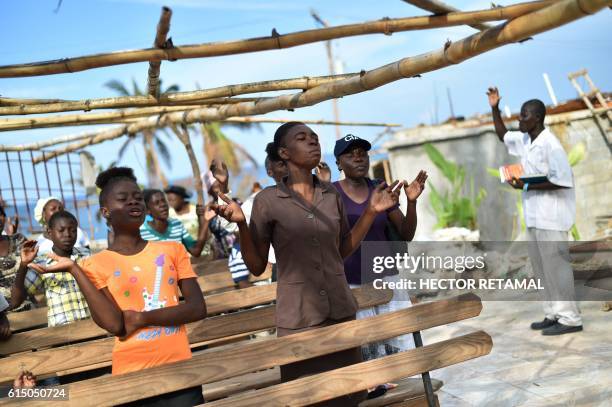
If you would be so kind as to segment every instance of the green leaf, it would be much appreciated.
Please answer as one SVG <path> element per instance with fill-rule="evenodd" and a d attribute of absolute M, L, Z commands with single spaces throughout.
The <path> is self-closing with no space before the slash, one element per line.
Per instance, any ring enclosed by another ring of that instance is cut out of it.
<path fill-rule="evenodd" d="M 488 174 L 498 179 L 500 179 L 500 174 L 499 169 L 493 168 L 487 168 L 486 170 Z"/>
<path fill-rule="evenodd" d="M 453 182 L 457 177 L 457 166 L 450 162 L 445 159 L 438 149 L 437 149 L 431 144 L 427 143 L 423 145 L 423 147 L 427 155 L 432 162 L 442 173 L 449 181 Z"/>
<path fill-rule="evenodd" d="M 580 142 L 581 143 L 576 144 L 570 151 L 568 155 L 568 159 L 570 166 L 574 166 L 581 162 L 585 157 L 586 155 L 586 149 L 584 143 Z"/>

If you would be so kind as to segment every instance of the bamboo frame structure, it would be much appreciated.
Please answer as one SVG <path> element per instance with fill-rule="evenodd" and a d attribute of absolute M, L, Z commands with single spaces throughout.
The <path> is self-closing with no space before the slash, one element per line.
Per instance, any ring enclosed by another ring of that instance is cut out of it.
<path fill-rule="evenodd" d="M 453 12 L 459 12 L 460 10 L 452 6 L 446 4 L 438 0 L 402 0 L 405 2 L 421 9 L 434 13 L 435 15 L 446 14 Z M 487 29 L 492 27 L 488 24 L 480 23 L 476 23 L 474 24 L 467 24 L 471 27 L 481 31 Z"/>
<path fill-rule="evenodd" d="M 551 0 L 542 0 L 486 10 L 470 12 L 454 12 L 439 16 L 426 16 L 391 19 L 387 18 L 376 21 L 309 30 L 280 35 L 273 29 L 272 36 L 233 41 L 180 46 L 162 49 L 154 48 L 106 53 L 32 63 L 0 66 L 0 78 L 34 76 L 76 72 L 94 68 L 140 62 L 162 60 L 172 60 L 219 56 L 286 48 L 323 41 L 360 35 L 380 33 L 387 35 L 398 32 L 471 24 L 489 21 L 512 19 L 547 6 L 555 2 Z"/>
<path fill-rule="evenodd" d="M 339 75 L 295 78 L 245 83 L 200 90 L 170 93 L 160 95 L 159 100 L 149 96 L 128 96 L 80 100 L 76 101 L 64 101 L 49 103 L 12 105 L 17 99 L 8 99 L 0 98 L 0 115 L 18 115 L 48 113 L 82 110 L 87 111 L 99 109 L 161 106 L 165 105 L 221 103 L 226 97 L 228 101 L 236 100 L 232 96 L 255 93 L 299 89 L 306 90 L 323 84 L 358 76 L 359 72 Z M 10 106 L 1 107 L 7 99 Z"/>
<path fill-rule="evenodd" d="M 167 43 L 167 35 L 170 29 L 170 20 L 173 12 L 167 7 L 163 6 L 159 22 L 158 23 L 156 31 L 156 35 L 153 46 L 160 49 L 165 49 L 171 46 L 171 42 Z M 161 59 L 153 61 L 149 61 L 149 66 L 147 80 L 147 89 L 148 95 L 158 98 L 159 94 L 159 79 L 161 63 Z"/>
<path fill-rule="evenodd" d="M 393 123 L 359 122 L 340 121 L 340 122 L 324 120 L 302 120 L 294 118 L 283 118 L 279 119 L 267 118 L 245 117 L 233 117 L 218 121 L 222 124 L 225 123 L 285 123 L 289 121 L 298 121 L 305 124 L 314 125 L 352 126 L 365 127 L 383 127 L 388 128 L 401 127 L 401 124 Z M 44 141 L 18 145 L 0 145 L 0 152 L 34 151 L 53 146 L 92 138 L 99 134 L 100 130 L 92 132 L 87 132 L 74 135 L 63 136 Z M 142 119 L 127 119 L 124 121 L 118 122 L 115 124 L 134 123 Z M 113 129 L 104 129 L 108 131 Z"/>
<path fill-rule="evenodd" d="M 470 36 L 456 42 L 444 45 L 441 49 L 416 56 L 405 58 L 361 74 L 358 78 L 351 78 L 319 86 L 298 94 L 283 95 L 258 103 L 248 102 L 222 106 L 214 109 L 208 108 L 196 109 L 183 113 L 170 113 L 100 133 L 88 140 L 70 145 L 46 155 L 47 159 L 127 134 L 132 134 L 145 129 L 179 123 L 187 124 L 196 122 L 222 120 L 228 117 L 263 114 L 277 110 L 292 109 L 316 104 L 331 99 L 370 90 L 400 79 L 411 77 L 462 62 L 477 55 L 507 44 L 519 41 L 527 37 L 549 30 L 598 11 L 605 7 L 612 5 L 612 0 L 559 0 L 546 7 Z M 34 162 L 41 162 L 43 158 L 37 158 Z"/>
<path fill-rule="evenodd" d="M 173 131 L 179 139 L 184 146 L 188 155 L 191 166 L 194 179 L 195 186 L 195 190 L 197 195 L 197 201 L 199 205 L 204 205 L 205 202 L 204 197 L 204 193 L 202 181 L 200 168 L 190 140 L 190 136 L 188 131 L 186 127 L 182 126 L 180 130 L 174 124 L 170 126 Z"/>
<path fill-rule="evenodd" d="M 33 118 L 28 117 L 24 118 L 20 118 L 0 119 L 0 132 L 42 128 L 70 126 L 90 125 L 101 124 L 112 124 L 132 122 L 136 119 L 173 112 L 185 112 L 195 109 L 214 106 L 189 105 L 187 106 L 176 106 L 152 107 L 136 109 L 120 110 L 109 112 L 49 116 Z M 348 122 L 341 125 L 393 127 L 400 126 L 383 123 L 355 122 Z M 231 119 L 223 120 L 230 122 L 257 122 L 254 120 L 247 120 L 241 117 L 239 120 Z M 335 121 L 321 121 L 310 121 L 314 124 L 329 124 L 342 123 Z M 280 121 L 272 119 L 260 119 L 259 123 L 264 122 L 274 123 Z M 272 98 L 256 98 L 251 101 L 258 103 Z"/>

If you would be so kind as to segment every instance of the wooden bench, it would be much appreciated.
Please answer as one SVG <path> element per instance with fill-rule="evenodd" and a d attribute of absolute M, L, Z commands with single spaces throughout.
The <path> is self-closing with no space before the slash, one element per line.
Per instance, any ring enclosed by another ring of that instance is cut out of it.
<path fill-rule="evenodd" d="M 52 374 L 62 371 L 83 370 L 87 367 L 98 368 L 104 366 L 110 366 L 114 337 L 107 337 L 55 348 L 40 350 L 38 345 L 52 343 L 59 344 L 85 337 L 92 337 L 92 332 L 87 332 L 83 335 L 78 324 L 89 322 L 90 330 L 106 335 L 106 331 L 98 327 L 91 321 L 79 321 L 78 323 L 52 328 L 45 328 L 37 337 L 32 336 L 33 331 L 16 334 L 7 342 L 0 345 L 0 349 L 15 350 L 19 348 L 39 349 L 35 352 L 27 352 L 15 354 L 0 360 L 2 367 L 0 374 L 0 382 L 10 381 L 23 366 L 38 376 Z M 222 341 L 229 337 L 263 331 L 275 327 L 275 305 L 262 307 L 204 319 L 187 325 L 187 330 L 192 347 L 202 346 L 215 341 Z M 216 295 L 207 298 L 208 307 L 212 313 L 232 309 L 238 309 L 275 299 L 277 285 L 257 286 Z M 361 308 L 365 308 L 389 302 L 392 296 L 389 292 L 360 288 L 352 290 Z M 64 335 L 53 334 L 54 330 L 64 330 Z"/>
<path fill-rule="evenodd" d="M 227 259 L 222 259 L 196 265 L 194 269 L 198 275 L 197 281 L 205 294 L 235 289 L 235 285 L 227 266 Z M 18 332 L 40 328 L 47 326 L 47 306 L 35 309 L 26 311 L 7 314 L 12 332 Z M 251 282 L 262 281 L 270 278 L 271 272 L 269 272 L 257 277 L 251 275 Z"/>
<path fill-rule="evenodd" d="M 117 376 L 105 376 L 69 384 L 70 401 L 58 401 L 56 405 L 91 406 L 105 406 L 132 401 L 204 384 L 204 389 L 217 389 L 217 396 L 230 393 L 227 389 L 238 379 L 252 388 L 260 387 L 253 380 L 254 375 L 267 375 L 266 387 L 239 393 L 229 397 L 209 402 L 205 406 L 230 406 L 234 407 L 258 405 L 273 406 L 303 406 L 374 387 L 380 383 L 401 380 L 402 388 L 392 392 L 381 401 L 372 400 L 364 402 L 363 406 L 370 407 L 385 403 L 395 405 L 437 405 L 437 398 L 433 392 L 441 383 L 432 382 L 427 400 L 424 388 L 416 389 L 414 380 L 402 380 L 408 377 L 428 372 L 488 354 L 492 347 L 491 337 L 482 330 L 385 357 L 302 378 L 287 383 L 268 385 L 276 382 L 270 369 L 282 365 L 328 354 L 409 333 L 416 333 L 423 330 L 478 316 L 483 308 L 480 299 L 471 293 L 450 299 L 419 304 L 412 307 L 361 320 L 356 320 L 280 338 L 253 340 L 201 351 L 189 360 Z M 43 405 L 41 401 L 31 401 L 30 406 Z M 0 405 L 9 404 L 9 400 L 1 400 Z M 405 390 L 413 385 L 413 391 Z"/>
<path fill-rule="evenodd" d="M 4 356 L 19 352 L 34 350 L 45 347 L 58 345 L 63 343 L 87 340 L 109 335 L 106 331 L 97 326 L 93 320 L 87 319 L 69 324 L 47 328 L 36 329 L 14 334 L 6 342 L 0 342 L 0 356 Z M 212 315 L 271 302 L 276 298 L 276 284 L 252 287 L 242 290 L 234 290 L 220 294 L 205 296 L 208 315 Z"/>

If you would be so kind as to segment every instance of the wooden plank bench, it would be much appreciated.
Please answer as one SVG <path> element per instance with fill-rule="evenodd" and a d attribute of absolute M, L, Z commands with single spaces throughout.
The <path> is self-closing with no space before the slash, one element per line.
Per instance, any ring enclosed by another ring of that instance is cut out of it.
<path fill-rule="evenodd" d="M 122 375 L 101 377 L 68 384 L 70 400 L 58 401 L 56 405 L 91 406 L 108 406 L 137 400 L 199 385 L 214 383 L 255 372 L 259 372 L 281 365 L 324 355 L 409 333 L 415 332 L 478 316 L 483 308 L 480 299 L 472 293 L 446 300 L 419 304 L 412 307 L 361 320 L 356 320 L 284 337 L 265 340 L 254 340 L 202 351 L 189 360 Z M 469 334 L 381 358 L 236 395 L 205 404 L 212 406 L 250 406 L 259 404 L 267 406 L 306 405 L 373 387 L 381 383 L 397 380 L 438 369 L 488 354 L 493 346 L 490 336 L 484 332 L 478 331 Z M 403 405 L 422 405 L 422 394 L 411 394 L 409 399 L 402 401 Z M 30 406 L 43 405 L 41 401 L 30 401 Z M 7 400 L 0 400 L 0 405 L 12 403 Z M 430 405 L 437 405 L 434 395 Z"/>
<path fill-rule="evenodd" d="M 233 290 L 235 286 L 228 268 L 226 259 L 222 259 L 207 263 L 200 264 L 194 268 L 198 275 L 197 281 L 205 294 L 210 293 L 228 290 Z M 26 311 L 7 314 L 12 332 L 18 332 L 45 327 L 47 324 L 47 306 L 35 309 Z M 256 277 L 251 275 L 251 281 L 255 282 L 269 279 L 271 275 L 271 271 Z"/>
<path fill-rule="evenodd" d="M 90 366 L 97 368 L 103 366 L 110 366 L 114 337 L 105 338 L 54 348 L 16 354 L 0 359 L 2 366 L 0 373 L 0 382 L 10 381 L 20 369 L 24 366 L 38 376 Z M 252 333 L 269 329 L 275 327 L 275 306 L 272 305 L 204 319 L 187 325 L 187 330 L 191 344 L 197 346 L 226 338 L 235 335 Z M 365 308 L 389 302 L 392 297 L 391 292 L 362 288 L 352 290 L 360 307 Z M 269 300 L 275 298 L 275 285 L 264 285 L 215 295 L 217 300 L 211 303 L 217 303 L 218 309 L 230 307 L 226 294 L 245 296 L 241 292 L 264 290 L 269 295 L 263 299 Z M 241 309 L 244 303 L 236 303 Z M 100 328 L 96 326 L 98 330 L 105 332 Z M 78 331 L 72 334 L 78 335 Z M 46 328 L 50 330 L 55 328 Z"/>
<path fill-rule="evenodd" d="M 20 352 L 29 351 L 51 346 L 61 345 L 67 343 L 94 339 L 109 335 L 106 331 L 97 326 L 93 320 L 87 319 L 64 325 L 54 327 L 31 330 L 12 335 L 6 342 L 0 342 L 0 357 Z M 208 315 L 212 315 L 268 303 L 276 299 L 276 284 L 251 287 L 243 290 L 233 290 L 228 292 L 206 296 L 207 310 Z"/>

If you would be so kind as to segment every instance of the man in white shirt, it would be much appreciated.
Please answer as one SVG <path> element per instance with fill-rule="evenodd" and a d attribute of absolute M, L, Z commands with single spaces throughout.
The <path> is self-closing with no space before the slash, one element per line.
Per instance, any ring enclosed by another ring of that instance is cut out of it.
<path fill-rule="evenodd" d="M 535 276 L 541 279 L 544 285 L 545 299 L 544 304 L 545 320 L 530 324 L 533 330 L 542 330 L 543 335 L 550 336 L 582 331 L 582 321 L 575 297 L 573 272 L 569 260 L 569 251 L 567 241 L 567 235 L 575 220 L 575 196 L 572 173 L 566 153 L 558 140 L 544 125 L 546 109 L 544 103 L 537 99 L 529 100 L 522 105 L 519 117 L 519 131 L 508 131 L 503 122 L 499 108 L 500 97 L 497 88 L 489 88 L 487 93 L 492 111 L 495 129 L 500 141 L 504 142 L 510 154 L 520 157 L 525 174 L 545 174 L 548 180 L 540 183 L 525 183 L 519 179 L 513 179 L 510 183 L 514 188 L 523 190 L 523 209 L 527 231 L 529 253 Z"/>

